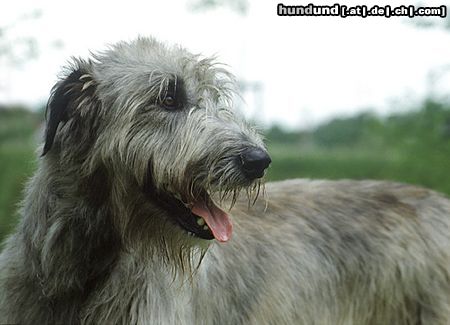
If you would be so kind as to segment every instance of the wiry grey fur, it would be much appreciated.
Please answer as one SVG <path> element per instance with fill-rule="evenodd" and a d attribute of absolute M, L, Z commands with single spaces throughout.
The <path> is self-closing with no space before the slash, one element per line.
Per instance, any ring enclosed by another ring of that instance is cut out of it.
<path fill-rule="evenodd" d="M 120 43 L 87 61 L 75 60 L 55 88 L 49 102 L 46 141 L 38 169 L 26 188 L 18 229 L 6 242 L 0 260 L 0 323 L 43 324 L 349 324 L 425 324 L 450 324 L 450 202 L 441 195 L 421 188 L 384 182 L 322 181 L 293 180 L 265 185 L 265 197 L 249 205 L 260 184 L 246 180 L 234 161 L 247 147 L 264 148 L 261 139 L 230 109 L 233 84 L 232 76 L 211 60 L 192 55 L 180 47 L 167 47 L 152 39 L 142 38 L 130 43 Z M 233 239 L 224 244 L 191 237 L 171 220 L 171 209 L 158 204 L 158 195 L 176 195 L 187 204 L 203 190 L 207 190 L 221 202 L 237 200 L 231 212 L 234 223 Z M 173 110 L 161 106 L 171 80 L 183 87 L 186 99 L 181 108 Z M 249 196 L 236 198 L 241 189 L 248 189 Z"/>

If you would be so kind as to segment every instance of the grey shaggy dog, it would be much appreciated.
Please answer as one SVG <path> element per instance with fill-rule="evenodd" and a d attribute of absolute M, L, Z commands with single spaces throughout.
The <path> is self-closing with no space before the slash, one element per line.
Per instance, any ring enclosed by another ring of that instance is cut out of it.
<path fill-rule="evenodd" d="M 141 38 L 129 43 L 120 43 L 86 61 L 74 60 L 52 92 L 47 111 L 47 132 L 37 171 L 27 186 L 17 230 L 6 242 L 0 260 L 0 323 L 41 324 L 346 324 L 412 325 L 423 324 L 450 324 L 450 201 L 440 194 L 417 187 L 386 182 L 326 181 L 293 180 L 262 185 L 261 178 L 270 161 L 261 139 L 232 109 L 233 77 L 213 60 L 194 55 L 179 47 L 169 47 L 151 38 Z"/>

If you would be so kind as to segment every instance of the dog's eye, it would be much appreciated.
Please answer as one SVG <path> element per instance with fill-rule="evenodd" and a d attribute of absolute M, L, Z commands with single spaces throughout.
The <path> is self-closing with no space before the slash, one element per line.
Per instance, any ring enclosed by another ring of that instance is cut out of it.
<path fill-rule="evenodd" d="M 162 103 L 162 104 L 165 108 L 172 109 L 176 107 L 176 103 L 175 98 L 169 95 L 165 97 Z"/>

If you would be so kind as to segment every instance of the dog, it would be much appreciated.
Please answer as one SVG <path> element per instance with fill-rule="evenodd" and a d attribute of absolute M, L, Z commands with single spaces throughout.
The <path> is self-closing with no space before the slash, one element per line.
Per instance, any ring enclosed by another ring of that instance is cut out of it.
<path fill-rule="evenodd" d="M 264 173 L 272 162 L 261 138 L 232 107 L 232 99 L 236 90 L 234 77 L 214 59 L 192 54 L 180 46 L 169 46 L 154 39 L 141 37 L 131 42 L 121 42 L 86 60 L 74 59 L 52 91 L 47 108 L 47 130 L 37 170 L 27 185 L 20 212 L 21 220 L 15 232 L 6 241 L 0 259 L 0 323 L 45 324 L 304 324 L 450 324 L 450 201 L 442 195 L 419 187 L 388 182 L 291 180 L 264 184 Z"/>

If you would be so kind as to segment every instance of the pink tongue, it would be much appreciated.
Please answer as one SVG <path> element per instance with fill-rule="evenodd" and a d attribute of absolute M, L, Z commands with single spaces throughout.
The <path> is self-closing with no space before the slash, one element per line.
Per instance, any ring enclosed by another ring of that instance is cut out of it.
<path fill-rule="evenodd" d="M 208 205 L 204 200 L 200 200 L 195 202 L 191 212 L 203 218 L 217 240 L 221 242 L 226 242 L 231 238 L 232 230 L 232 224 L 228 214 L 223 211 L 219 208 L 210 200 Z"/>

